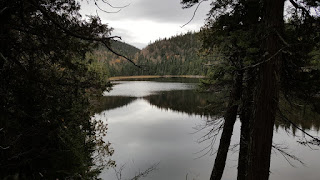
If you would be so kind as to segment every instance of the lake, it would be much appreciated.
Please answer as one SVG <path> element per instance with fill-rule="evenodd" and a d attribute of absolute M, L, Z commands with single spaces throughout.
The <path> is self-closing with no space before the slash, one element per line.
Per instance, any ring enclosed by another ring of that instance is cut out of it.
<path fill-rule="evenodd" d="M 213 119 L 204 108 L 207 104 L 207 99 L 210 99 L 210 95 L 198 93 L 196 91 L 198 80 L 194 79 L 159 79 L 155 80 L 123 81 L 115 81 L 114 86 L 112 91 L 104 93 L 99 112 L 93 118 L 103 119 L 108 124 L 108 133 L 106 137 L 107 141 L 111 142 L 115 152 L 111 159 L 116 161 L 118 171 L 123 166 L 122 175 L 122 179 L 129 179 L 133 177 L 138 173 L 158 163 L 157 169 L 149 173 L 146 177 L 142 178 L 148 180 L 178 180 L 183 179 L 208 180 L 211 172 L 215 157 L 214 150 L 217 149 L 219 141 L 219 135 L 213 147 L 213 151 L 206 154 L 205 148 L 212 142 L 211 140 L 200 143 L 202 136 L 209 132 L 212 127 L 208 127 L 199 131 L 199 129 L 205 125 L 207 121 Z M 314 146 L 311 147 L 299 144 L 297 141 L 304 140 L 305 136 L 299 131 L 288 126 L 276 125 L 273 143 L 285 148 L 290 153 L 296 156 L 306 164 L 303 165 L 297 161 L 289 160 L 290 164 L 282 154 L 275 150 L 272 151 L 271 168 L 270 180 L 320 180 L 320 154 L 318 150 L 320 147 Z M 231 149 L 228 155 L 227 163 L 223 177 L 224 180 L 236 179 L 238 146 L 235 145 L 239 142 L 240 122 L 237 121 L 234 128 L 234 133 L 232 138 Z M 114 169 L 105 169 L 100 176 L 103 179 L 117 179 Z M 307 131 L 315 136 L 319 136 L 319 123 L 315 124 L 311 124 Z"/>

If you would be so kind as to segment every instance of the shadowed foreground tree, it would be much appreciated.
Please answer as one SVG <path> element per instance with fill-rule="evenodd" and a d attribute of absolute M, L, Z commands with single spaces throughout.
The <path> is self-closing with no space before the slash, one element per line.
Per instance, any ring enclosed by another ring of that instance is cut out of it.
<path fill-rule="evenodd" d="M 319 1 L 298 1 L 290 0 L 291 6 L 286 24 L 284 22 L 284 0 L 267 0 L 263 1 L 253 0 L 232 1 L 211 1 L 211 8 L 206 26 L 202 29 L 203 39 L 203 49 L 213 52 L 220 56 L 219 61 L 225 61 L 227 65 L 223 73 L 230 72 L 230 65 L 233 73 L 243 69 L 242 84 L 242 99 L 238 101 L 239 97 L 229 96 L 229 107 L 238 102 L 240 108 L 238 112 L 242 123 L 241 130 L 238 175 L 238 179 L 268 179 L 269 175 L 270 161 L 274 123 L 280 108 L 278 107 L 280 90 L 285 93 L 290 93 L 290 98 L 308 98 L 312 103 L 320 90 L 315 85 L 319 81 L 318 70 L 310 65 L 310 52 L 318 48 L 317 44 L 319 25 L 319 19 L 316 14 L 320 7 Z M 227 110 L 224 116 L 225 123 L 216 159 L 210 179 L 218 180 L 222 178 L 226 157 L 226 147 L 229 147 L 234 123 L 230 123 L 228 117 L 233 116 L 234 120 L 237 114 L 231 113 Z M 203 1 L 196 0 L 182 0 L 181 3 L 187 8 Z M 236 52 L 239 59 L 244 65 L 240 67 L 231 60 Z M 298 86 L 301 81 L 308 82 L 303 87 Z M 213 85 L 222 80 L 215 79 Z M 310 12 L 316 9 L 314 17 Z"/>
<path fill-rule="evenodd" d="M 101 23 L 98 16 L 89 16 L 85 21 L 79 13 L 80 6 L 76 0 L 58 0 L 54 1 L 40 0 L 12 0 L 8 1 L 0 1 L 0 20 L 1 24 L 0 33 L 0 179 L 12 178 L 23 179 L 96 179 L 102 167 L 115 165 L 108 157 L 112 155 L 113 151 L 109 143 L 104 142 L 102 138 L 106 134 L 107 127 L 103 122 L 91 120 L 90 95 L 99 94 L 107 87 L 106 76 L 108 72 L 102 67 L 97 68 L 85 60 L 85 56 L 97 43 L 101 43 L 116 54 L 109 46 L 109 41 L 117 37 L 110 37 L 111 28 Z"/>

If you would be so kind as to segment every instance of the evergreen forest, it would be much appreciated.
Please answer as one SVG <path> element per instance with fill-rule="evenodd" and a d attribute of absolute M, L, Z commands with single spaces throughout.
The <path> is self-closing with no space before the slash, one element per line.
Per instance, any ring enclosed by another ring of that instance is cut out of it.
<path fill-rule="evenodd" d="M 97 49 L 92 53 L 92 57 L 104 62 L 113 76 L 122 76 L 145 75 L 205 75 L 210 68 L 209 67 L 213 61 L 212 59 L 207 56 L 201 56 L 200 50 L 202 42 L 201 42 L 199 33 L 189 32 L 190 33 L 177 35 L 172 37 L 158 40 L 150 44 L 146 47 L 140 50 L 129 45 L 118 41 L 111 42 L 111 46 L 134 61 L 141 68 L 137 68 L 123 58 L 119 58 L 110 52 L 103 46 Z"/>
<path fill-rule="evenodd" d="M 320 0 L 211 0 L 205 24 L 197 31 L 159 39 L 140 49 L 121 41 L 121 37 L 111 35 L 113 29 L 100 18 L 99 13 L 95 15 L 81 15 L 81 3 L 77 0 L 0 0 L 0 179 L 99 179 L 103 170 L 117 168 L 116 162 L 111 158 L 115 151 L 111 143 L 107 141 L 109 127 L 106 121 L 92 118 L 96 114 L 134 102 L 134 97 L 115 97 L 106 98 L 103 94 L 112 90 L 113 85 L 107 78 L 118 76 L 157 75 L 193 75 L 206 76 L 198 82 L 197 94 L 188 99 L 199 103 L 202 109 L 186 104 L 184 100 L 178 98 L 184 91 L 164 92 L 160 95 L 152 94 L 143 98 L 155 107 L 180 111 L 185 110 L 188 115 L 198 114 L 203 115 L 214 114 L 214 118 L 205 124 L 211 129 L 208 138 L 216 138 L 219 133 L 218 146 L 210 175 L 210 180 L 221 180 L 226 167 L 226 161 L 230 152 L 231 140 L 237 120 L 241 123 L 238 141 L 237 180 L 268 180 L 270 175 L 271 153 L 273 149 L 279 150 L 291 159 L 296 158 L 273 145 L 274 127 L 280 127 L 277 123 L 289 125 L 303 133 L 307 138 L 300 144 L 320 146 L 320 139 L 316 135 L 307 133 L 301 124 L 309 125 L 313 121 L 319 121 L 320 113 Z M 179 0 L 182 9 L 195 8 L 195 14 L 200 4 L 208 0 Z M 113 6 L 109 1 L 88 0 L 86 1 L 107 14 L 98 4 L 102 3 L 113 8 L 126 8 Z M 151 167 L 145 171 L 139 171 L 132 179 L 138 179 L 147 175 L 155 167 Z M 211 96 L 204 102 L 200 99 L 200 92 Z M 213 126 L 217 119 L 223 119 L 223 124 L 218 128 Z M 300 123 L 294 121 L 299 116 Z"/>

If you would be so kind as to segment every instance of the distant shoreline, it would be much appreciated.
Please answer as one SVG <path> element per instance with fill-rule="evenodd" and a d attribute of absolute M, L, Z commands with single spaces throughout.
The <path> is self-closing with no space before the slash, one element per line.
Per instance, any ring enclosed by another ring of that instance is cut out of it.
<path fill-rule="evenodd" d="M 122 80 L 131 79 L 145 79 L 162 78 L 200 78 L 198 79 L 203 78 L 205 78 L 205 76 L 195 75 L 143 75 L 141 76 L 124 76 L 110 77 L 109 80 L 110 81 Z"/>

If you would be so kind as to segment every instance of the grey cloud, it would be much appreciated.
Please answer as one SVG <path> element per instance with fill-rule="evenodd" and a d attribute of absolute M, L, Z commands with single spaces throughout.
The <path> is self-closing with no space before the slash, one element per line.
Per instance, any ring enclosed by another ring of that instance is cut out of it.
<path fill-rule="evenodd" d="M 126 43 L 127 43 L 138 48 L 139 49 L 145 48 L 144 47 L 148 44 L 144 43 L 139 43 L 132 40 L 135 38 L 135 37 L 131 35 L 130 31 L 126 30 L 127 29 L 115 28 L 113 32 L 112 33 L 113 36 L 120 36 L 122 40 L 119 41 Z"/>
<path fill-rule="evenodd" d="M 112 35 L 116 35 L 120 36 L 129 43 L 139 48 L 142 48 L 146 46 L 148 42 L 152 42 L 160 37 L 163 37 L 163 29 L 155 29 L 148 21 L 155 23 L 172 24 L 178 28 L 188 22 L 193 15 L 195 7 L 188 9 L 182 9 L 182 7 L 179 0 L 109 0 L 110 3 L 115 6 L 121 6 L 130 4 L 128 7 L 124 8 L 118 13 L 106 13 L 100 10 L 90 0 L 88 4 L 87 1 L 83 0 L 81 4 L 82 6 L 82 14 L 93 15 L 98 14 L 104 23 L 110 23 L 110 26 L 114 28 Z M 197 30 L 204 24 L 206 16 L 209 10 L 209 5 L 210 1 L 202 3 L 190 25 L 180 30 L 175 29 L 170 35 L 174 35 L 184 31 L 187 29 Z M 139 36 L 136 31 L 140 31 L 148 29 L 155 35 L 148 40 L 138 40 L 140 38 L 135 36 Z M 100 7 L 105 10 L 111 12 L 117 10 L 112 8 L 106 4 L 103 4 L 102 1 L 97 1 L 100 2 Z M 124 25 L 119 26 L 119 22 L 132 22 L 126 28 Z M 130 27 L 133 23 L 135 27 Z M 197 26 L 197 29 L 193 28 Z"/>
<path fill-rule="evenodd" d="M 147 20 L 159 22 L 178 23 L 184 24 L 184 23 L 189 21 L 193 14 L 195 7 L 188 9 L 182 9 L 182 7 L 179 0 L 133 0 L 129 1 L 124 0 L 122 1 L 110 1 L 110 3 L 115 3 L 120 6 L 123 5 L 130 4 L 128 7 L 124 8 L 118 13 L 105 13 L 97 8 L 92 4 L 86 4 L 83 8 L 85 12 L 90 12 L 95 14 L 97 9 L 99 15 L 104 19 L 113 20 Z M 197 14 L 194 19 L 194 21 L 199 21 L 203 22 L 209 9 L 209 2 L 204 2 L 200 7 L 197 12 Z M 100 3 L 101 8 L 111 12 L 118 10 L 110 8 L 108 5 Z"/>
<path fill-rule="evenodd" d="M 132 43 L 131 44 L 131 45 L 138 48 L 138 49 L 142 49 L 148 45 L 146 43 L 142 43 L 134 42 Z"/>
<path fill-rule="evenodd" d="M 175 23 L 180 22 L 182 23 L 189 20 L 192 16 L 194 11 L 194 8 L 188 9 L 182 9 L 182 7 L 179 0 L 160 0 L 162 1 L 156 0 L 141 0 L 137 3 L 138 11 L 138 15 L 141 16 L 145 17 L 149 19 L 154 20 L 161 22 L 173 22 Z M 206 4 L 202 4 L 202 5 L 198 10 L 197 15 L 194 20 L 196 21 L 199 20 L 203 20 L 205 17 L 205 15 L 208 11 L 206 7 Z"/>

